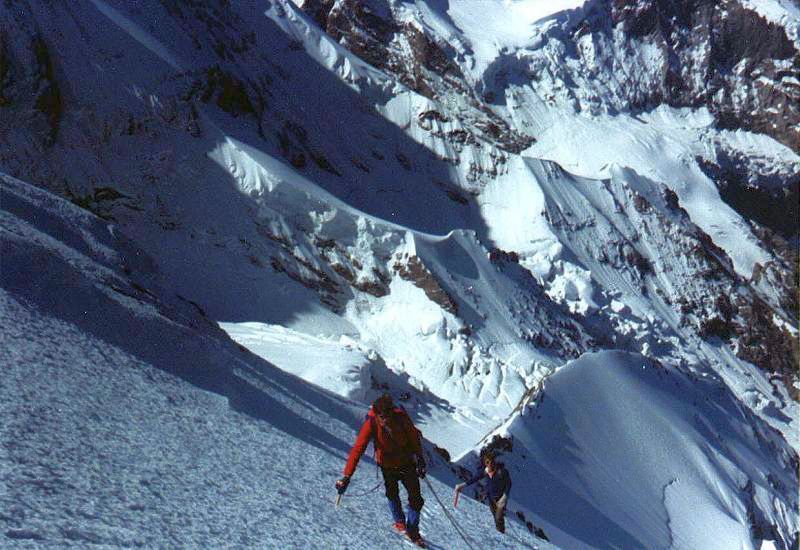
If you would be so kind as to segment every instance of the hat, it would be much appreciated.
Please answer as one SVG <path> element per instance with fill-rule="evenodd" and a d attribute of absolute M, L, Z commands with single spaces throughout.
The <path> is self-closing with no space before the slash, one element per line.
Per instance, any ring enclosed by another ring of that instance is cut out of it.
<path fill-rule="evenodd" d="M 385 414 L 392 410 L 394 406 L 391 396 L 387 392 L 373 402 L 372 407 L 376 414 Z"/>

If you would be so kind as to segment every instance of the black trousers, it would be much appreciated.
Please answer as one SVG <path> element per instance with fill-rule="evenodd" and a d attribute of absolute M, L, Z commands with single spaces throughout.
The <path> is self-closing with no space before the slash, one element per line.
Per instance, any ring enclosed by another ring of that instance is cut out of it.
<path fill-rule="evenodd" d="M 418 512 L 423 508 L 424 500 L 421 495 L 420 483 L 414 465 L 409 465 L 396 468 L 389 468 L 381 467 L 385 486 L 385 493 L 388 500 L 392 502 L 399 502 L 399 483 L 402 483 L 406 490 L 408 495 L 408 504 L 410 509 Z"/>
<path fill-rule="evenodd" d="M 506 504 L 505 500 L 502 504 L 498 504 L 500 499 L 497 500 L 489 499 L 490 509 L 494 518 L 495 523 L 497 531 L 501 533 L 505 533 L 505 518 Z"/>

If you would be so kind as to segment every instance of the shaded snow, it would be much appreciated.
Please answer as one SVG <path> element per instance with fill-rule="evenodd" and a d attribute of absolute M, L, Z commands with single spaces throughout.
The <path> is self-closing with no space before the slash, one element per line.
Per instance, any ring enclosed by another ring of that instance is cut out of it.
<path fill-rule="evenodd" d="M 797 28 L 800 26 L 800 8 L 797 3 L 790 0 L 742 0 L 742 4 L 747 8 L 753 10 L 768 21 L 784 27 L 787 31 L 789 37 L 800 49 L 800 33 Z"/>

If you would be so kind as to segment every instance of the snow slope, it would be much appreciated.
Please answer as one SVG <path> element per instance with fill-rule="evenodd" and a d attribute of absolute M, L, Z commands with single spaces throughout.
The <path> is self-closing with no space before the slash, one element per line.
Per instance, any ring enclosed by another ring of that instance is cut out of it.
<path fill-rule="evenodd" d="M 586 0 L 458 0 L 447 4 L 446 10 L 438 11 L 436 7 L 424 2 L 417 2 L 401 8 L 400 19 L 417 20 L 438 36 L 447 36 L 461 47 L 460 53 L 465 57 L 464 62 L 473 74 L 482 74 L 499 55 L 528 45 L 538 30 L 535 24 L 560 12 L 580 7 Z"/>
<path fill-rule="evenodd" d="M 235 345 L 191 305 L 156 288 L 152 265 L 119 229 L 52 195 L 4 176 L 2 190 L 2 269 L 3 360 L 9 370 L 3 380 L 4 503 L 3 528 L 7 543 L 214 546 L 222 544 L 383 548 L 398 545 L 398 538 L 375 527 L 388 522 L 379 491 L 356 497 L 375 485 L 367 457 L 341 510 L 332 508 L 330 486 L 340 470 L 364 408 L 289 375 Z M 514 438 L 514 452 L 507 457 L 516 486 L 510 509 L 544 527 L 556 544 L 568 546 L 712 548 L 750 547 L 749 517 L 762 529 L 754 538 L 787 540 L 796 529 L 795 502 L 775 498 L 774 491 L 796 495 L 796 458 L 775 431 L 759 427 L 718 380 L 690 378 L 676 370 L 635 355 L 609 352 L 584 356 L 551 376 L 533 403 L 501 429 Z M 495 547 L 548 546 L 529 537 L 523 525 L 511 520 L 510 537 L 501 538 L 488 529 L 488 511 L 465 499 L 454 514 L 471 544 Z M 467 548 L 427 488 L 423 530 L 434 548 Z M 447 504 L 455 476 L 431 454 L 434 491 Z M 292 335 L 273 329 L 275 335 L 291 349 Z M 286 363 L 294 368 L 304 360 L 295 356 Z"/>
<path fill-rule="evenodd" d="M 623 115 L 612 117 L 600 116 L 592 119 L 562 112 L 544 124 L 541 116 L 519 114 L 521 120 L 537 119 L 544 127 L 536 144 L 526 153 L 535 158 L 546 158 L 557 162 L 576 175 L 600 179 L 608 176 L 610 168 L 615 165 L 630 167 L 645 176 L 667 184 L 677 195 L 681 205 L 695 222 L 731 257 L 737 273 L 746 278 L 751 278 L 756 263 L 765 264 L 771 256 L 750 232 L 745 220 L 721 200 L 717 186 L 700 169 L 693 159 L 707 153 L 711 139 L 702 135 L 703 130 L 710 132 L 711 118 L 700 113 L 686 112 L 673 112 L 665 108 L 633 118 Z M 784 146 L 774 142 L 768 146 L 785 155 L 800 168 L 800 158 Z M 580 143 L 602 143 L 603 147 L 595 147 L 588 151 L 580 149 Z"/>
<path fill-rule="evenodd" d="M 388 530 L 390 519 L 380 490 L 358 497 L 375 485 L 370 458 L 365 458 L 340 509 L 333 507 L 333 483 L 339 475 L 365 408 L 292 376 L 236 346 L 192 306 L 156 288 L 142 286 L 153 274 L 141 251 L 126 240 L 117 228 L 50 194 L 3 175 L 0 218 L 3 260 L 0 293 L 2 349 L 2 481 L 0 527 L 3 547 L 107 546 L 394 548 L 405 544 Z M 488 509 L 465 498 L 454 515 L 472 545 L 502 548 L 551 547 L 529 535 L 523 525 L 511 521 L 512 539 L 499 537 L 486 528 L 490 520 Z M 468 548 L 452 526 L 427 485 L 421 529 L 435 548 Z M 430 477 L 435 492 L 448 504 L 454 475 L 432 454 Z"/>
<path fill-rule="evenodd" d="M 550 371 L 557 350 L 577 350 L 590 339 L 560 309 L 546 297 L 530 275 L 509 265 L 503 271 L 489 259 L 488 250 L 472 232 L 455 231 L 443 236 L 428 234 L 366 213 L 347 204 L 263 152 L 231 139 L 217 148 L 211 156 L 233 175 L 238 186 L 257 206 L 259 225 L 275 227 L 283 242 L 296 243 L 308 237 L 311 260 L 321 260 L 351 281 L 356 292 L 343 308 L 342 315 L 352 329 L 345 331 L 330 323 L 316 322 L 314 339 L 332 351 L 350 356 L 342 347 L 343 340 L 372 362 L 372 374 L 363 369 L 355 377 L 358 387 L 349 382 L 337 386 L 338 374 L 324 385 L 344 395 L 376 396 L 372 386 L 377 380 L 403 392 L 409 384 L 429 400 L 449 402 L 464 413 L 464 419 L 453 426 L 449 413 L 442 416 L 434 408 L 427 409 L 420 419 L 438 442 L 456 455 L 466 451 L 515 407 L 530 384 Z M 262 345 L 265 329 L 253 330 L 249 321 L 241 325 L 229 322 L 222 324 L 236 340 L 267 359 L 318 382 L 328 374 L 316 374 L 307 366 L 289 365 L 279 347 Z M 559 342 L 554 352 L 537 350 L 530 343 L 531 335 L 548 334 L 555 342 L 556 334 L 547 328 L 554 318 L 575 333 L 576 342 Z M 337 243 L 315 259 L 316 243 Z M 363 362 L 358 360 L 337 367 L 355 372 Z M 308 325 L 298 327 L 308 332 Z"/>
<path fill-rule="evenodd" d="M 549 377 L 534 403 L 498 432 L 513 438 L 513 452 L 503 457 L 521 491 L 514 491 L 512 501 L 535 515 L 555 543 L 565 547 L 644 548 L 759 548 L 763 539 L 774 541 L 781 547 L 789 546 L 798 526 L 793 510 L 798 507 L 797 458 L 775 430 L 754 427 L 750 414 L 720 381 L 711 377 L 692 377 L 639 355 L 616 352 L 586 354 Z M 794 496 L 775 505 L 775 490 Z"/>

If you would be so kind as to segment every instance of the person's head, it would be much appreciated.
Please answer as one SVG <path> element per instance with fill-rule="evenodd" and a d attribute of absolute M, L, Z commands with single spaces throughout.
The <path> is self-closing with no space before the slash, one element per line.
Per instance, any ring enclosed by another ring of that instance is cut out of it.
<path fill-rule="evenodd" d="M 494 454 L 490 452 L 485 454 L 483 458 L 483 462 L 485 467 L 490 471 L 494 471 L 496 467 L 496 458 Z"/>
<path fill-rule="evenodd" d="M 388 394 L 384 394 L 373 402 L 372 408 L 378 420 L 384 422 L 389 416 L 394 406 L 391 396 Z"/>

